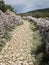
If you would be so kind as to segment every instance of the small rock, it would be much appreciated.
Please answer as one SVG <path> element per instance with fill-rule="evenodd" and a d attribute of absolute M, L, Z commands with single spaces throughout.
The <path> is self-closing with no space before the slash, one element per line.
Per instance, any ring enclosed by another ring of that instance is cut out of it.
<path fill-rule="evenodd" d="M 1 65 L 5 65 L 7 64 L 1 63 L 0 64 Z"/>

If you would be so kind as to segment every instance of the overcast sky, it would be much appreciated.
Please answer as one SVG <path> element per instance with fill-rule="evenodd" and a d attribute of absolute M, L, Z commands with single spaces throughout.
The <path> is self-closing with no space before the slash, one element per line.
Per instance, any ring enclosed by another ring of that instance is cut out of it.
<path fill-rule="evenodd" d="M 18 13 L 25 12 L 31 10 L 33 10 L 41 8 L 48 8 L 49 6 L 49 0 L 4 0 L 6 4 L 9 4 L 17 7 L 14 8 L 16 9 L 20 12 Z"/>

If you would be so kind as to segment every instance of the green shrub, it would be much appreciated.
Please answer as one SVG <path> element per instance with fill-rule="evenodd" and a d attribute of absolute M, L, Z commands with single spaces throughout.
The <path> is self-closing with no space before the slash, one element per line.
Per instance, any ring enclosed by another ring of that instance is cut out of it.
<path fill-rule="evenodd" d="M 49 8 L 44 8 L 46 9 L 40 9 L 32 11 L 25 13 L 19 14 L 22 16 L 30 16 L 40 18 L 40 17 L 44 18 L 45 17 L 49 17 Z"/>
<path fill-rule="evenodd" d="M 0 41 L 0 52 L 5 45 L 6 44 L 3 40 L 2 38 Z"/>
<path fill-rule="evenodd" d="M 9 9 L 14 12 L 14 8 L 10 5 L 6 5 L 6 10 Z"/>
<path fill-rule="evenodd" d="M 7 9 L 9 9 L 14 12 L 14 8 L 10 5 L 6 5 L 3 0 L 1 1 L 0 2 L 0 11 L 1 9 L 4 13 Z"/>
<path fill-rule="evenodd" d="M 6 4 L 5 6 L 4 1 L 3 1 L 1 2 L 0 3 L 0 11 L 1 9 L 4 13 L 6 10 Z"/>
<path fill-rule="evenodd" d="M 38 28 L 34 23 L 34 21 L 30 20 L 31 26 L 30 24 L 30 28 L 34 31 L 37 31 L 38 29 Z"/>

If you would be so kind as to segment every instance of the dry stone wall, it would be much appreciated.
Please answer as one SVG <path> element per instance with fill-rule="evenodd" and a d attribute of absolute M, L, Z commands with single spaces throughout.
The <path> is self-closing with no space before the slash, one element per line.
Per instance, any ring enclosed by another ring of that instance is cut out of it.
<path fill-rule="evenodd" d="M 4 14 L 0 9 L 0 37 L 1 39 L 4 35 L 6 31 L 6 27 L 13 27 L 14 25 L 18 25 L 22 23 L 22 19 L 21 16 L 18 16 L 13 12 L 9 10 L 7 10 Z"/>
<path fill-rule="evenodd" d="M 25 17 L 22 18 L 27 18 L 29 20 L 35 21 L 34 22 L 39 28 L 41 34 L 45 43 L 46 43 L 46 52 L 49 53 L 49 18 L 45 17 L 47 18 L 36 18 L 29 16 Z"/>

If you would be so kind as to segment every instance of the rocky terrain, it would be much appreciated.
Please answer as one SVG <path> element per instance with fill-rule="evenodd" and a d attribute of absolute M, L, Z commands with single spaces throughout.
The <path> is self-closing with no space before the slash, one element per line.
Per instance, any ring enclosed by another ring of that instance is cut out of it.
<path fill-rule="evenodd" d="M 0 65 L 33 65 L 33 63 L 34 61 L 35 62 L 34 54 L 33 57 L 34 58 L 32 58 L 31 53 L 32 39 L 32 35 L 33 33 L 30 28 L 29 29 L 30 23 L 27 21 L 23 21 L 23 25 L 21 25 L 15 28 L 13 32 L 11 32 L 12 37 L 10 41 L 6 42 L 6 45 L 5 46 L 0 53 Z M 32 59 L 33 59 L 33 61 L 32 63 Z"/>
<path fill-rule="evenodd" d="M 29 20 L 32 20 L 33 21 L 35 25 L 37 25 L 39 29 L 44 41 L 46 44 L 46 52 L 49 53 L 49 18 L 45 17 L 47 18 L 35 18 L 31 16 L 26 16 L 28 17 L 22 17 Z"/>
<path fill-rule="evenodd" d="M 32 51 L 35 51 L 33 50 L 37 48 L 35 47 L 37 47 L 40 42 L 41 44 L 41 38 L 40 37 L 42 36 L 43 40 L 46 45 L 46 49 L 45 50 L 48 54 L 49 52 L 49 18 L 45 17 L 47 18 L 36 18 L 29 16 L 25 17 L 27 16 L 23 17 L 23 19 L 22 18 L 22 17 L 17 15 L 13 12 L 9 10 L 7 10 L 4 14 L 0 9 L 0 42 L 1 40 L 4 36 L 7 31 L 8 28 L 12 28 L 15 27 L 13 31 L 10 32 L 10 35 L 12 35 L 11 39 L 9 41 L 5 41 L 6 44 L 3 48 L 0 53 L 0 65 L 34 65 L 36 61 L 35 56 L 35 54 L 31 55 L 31 47 L 33 47 Z M 28 21 L 27 20 L 32 20 L 30 21 L 34 22 L 34 24 Z M 39 30 L 35 31 L 37 28 L 36 28 L 37 25 L 38 29 Z M 30 25 L 32 27 L 32 31 L 30 27 Z M 28 19 L 26 20 L 22 20 L 24 19 Z M 1 42 L 0 45 L 2 46 Z M 21 24 L 23 25 L 20 25 Z M 40 35 L 41 33 L 41 36 Z"/>
<path fill-rule="evenodd" d="M 24 20 L 21 18 L 21 16 L 18 16 L 14 13 L 12 11 L 8 10 L 4 13 L 0 9 L 0 39 L 2 39 L 7 31 L 6 32 L 7 28 L 10 28 L 15 26 L 15 28 L 13 29 L 13 31 L 10 32 L 10 35 L 12 35 L 12 36 L 10 40 L 4 42 L 7 44 L 2 49 L 0 53 L 0 65 L 33 65 L 35 61 L 34 54 L 32 59 L 32 56 L 31 57 L 32 35 L 33 35 L 33 31 L 30 29 L 30 23 L 27 21 Z M 22 25 L 20 25 L 21 23 Z M 33 59 L 33 62 L 32 62 Z M 22 23 L 23 23 L 23 24 Z M 20 26 L 19 26 L 20 25 Z M 1 44 L 1 43 L 0 44 Z M 1 47 L 1 46 L 0 46 Z"/>
<path fill-rule="evenodd" d="M 0 37 L 1 39 L 4 35 L 6 31 L 7 26 L 9 28 L 10 27 L 14 27 L 14 25 L 18 25 L 22 23 L 22 18 L 19 16 L 18 16 L 13 12 L 9 10 L 7 10 L 4 14 L 0 9 Z"/>

